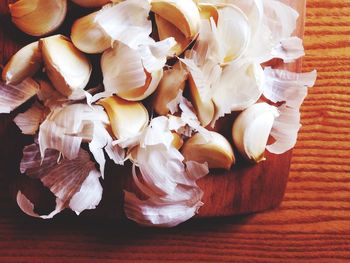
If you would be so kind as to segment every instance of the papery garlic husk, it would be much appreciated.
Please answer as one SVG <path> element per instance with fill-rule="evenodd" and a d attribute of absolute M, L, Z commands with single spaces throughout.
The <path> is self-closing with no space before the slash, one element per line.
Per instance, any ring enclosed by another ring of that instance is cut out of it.
<path fill-rule="evenodd" d="M 133 102 L 127 101 L 122 99 L 117 96 L 112 96 L 105 99 L 100 100 L 98 103 L 102 105 L 105 109 L 109 118 L 111 126 L 114 136 L 118 139 L 124 139 L 133 137 L 142 132 L 145 127 L 147 127 L 149 120 L 149 115 L 147 110 L 142 103 L 138 102 Z"/>
<path fill-rule="evenodd" d="M 100 26 L 95 21 L 98 12 L 94 12 L 75 21 L 72 27 L 71 33 L 71 37 L 72 41 L 77 48 L 82 51 L 86 53 L 92 54 L 97 53 L 101 53 L 107 49 L 112 46 L 112 40 Z"/>
<path fill-rule="evenodd" d="M 189 85 L 191 97 L 191 100 L 196 111 L 197 115 L 197 116 L 203 127 L 205 127 L 210 124 L 213 119 L 215 112 L 215 107 L 213 102 L 210 98 L 206 99 L 203 99 L 200 95 L 197 87 L 193 78 L 191 74 L 189 77 Z"/>
<path fill-rule="evenodd" d="M 186 161 L 195 161 L 199 163 L 208 163 L 209 168 L 220 168 L 229 170 L 235 162 L 235 158 L 232 147 L 226 138 L 220 134 L 216 132 L 210 132 L 208 136 L 204 136 L 200 133 L 198 133 L 193 136 L 187 141 L 185 143 L 181 151 Z"/>
<path fill-rule="evenodd" d="M 233 125 L 232 130 L 232 135 L 234 143 L 237 148 L 242 155 L 249 160 L 253 161 L 257 163 L 265 160 L 264 154 L 270 133 L 275 120 L 279 115 L 277 108 L 266 103 L 258 103 L 251 106 L 245 110 L 238 116 Z"/>
<path fill-rule="evenodd" d="M 33 36 L 41 36 L 46 35 L 52 32 L 58 28 L 63 22 L 65 18 L 67 10 L 67 0 L 19 0 L 14 3 L 9 5 L 9 7 L 12 18 L 13 23 L 21 30 L 26 33 Z"/>
<path fill-rule="evenodd" d="M 77 49 L 69 39 L 61 35 L 55 35 L 40 40 L 40 44 L 42 51 L 45 68 L 48 76 L 55 88 L 64 95 L 73 99 L 77 97 L 82 98 L 82 93 L 88 82 L 92 71 L 92 67 L 87 57 L 82 52 Z"/>
<path fill-rule="evenodd" d="M 194 38 L 199 31 L 200 23 L 200 15 L 197 7 L 195 3 L 191 0 L 151 0 L 151 11 L 159 15 L 174 25 L 184 34 L 186 38 Z"/>
<path fill-rule="evenodd" d="M 39 48 L 39 42 L 35 42 L 25 46 L 21 49 L 15 54 L 11 58 L 4 68 L 2 74 L 2 79 L 8 84 L 14 85 L 18 84 L 27 78 L 32 76 L 41 68 L 42 64 L 42 58 L 41 51 Z"/>
<path fill-rule="evenodd" d="M 209 19 L 212 17 L 217 25 L 219 16 L 218 10 L 215 5 L 207 3 L 200 3 L 199 2 L 198 7 L 200 14 L 201 19 Z"/>
<path fill-rule="evenodd" d="M 111 2 L 113 0 L 73 0 L 71 1 L 78 5 L 83 7 L 90 8 L 96 7 L 100 7 L 106 4 Z"/>
<path fill-rule="evenodd" d="M 166 115 L 169 111 L 168 104 L 176 98 L 180 90 L 184 90 L 188 73 L 178 62 L 173 68 L 168 70 L 164 71 L 164 75 L 158 86 L 157 90 L 154 97 L 153 106 L 155 111 L 160 115 Z"/>

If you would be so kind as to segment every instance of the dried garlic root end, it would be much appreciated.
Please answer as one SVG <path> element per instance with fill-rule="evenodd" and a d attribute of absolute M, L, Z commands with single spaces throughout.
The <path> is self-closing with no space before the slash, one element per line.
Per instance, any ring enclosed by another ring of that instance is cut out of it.
<path fill-rule="evenodd" d="M 73 0 L 71 1 L 78 5 L 83 7 L 90 8 L 100 7 L 106 4 L 111 2 L 111 0 Z"/>
<path fill-rule="evenodd" d="M 31 0 L 20 0 L 11 5 L 10 3 L 9 7 L 12 18 L 13 23 L 21 30 L 26 33 L 33 36 L 41 36 L 46 35 L 56 30 L 63 22 L 66 16 L 67 10 L 67 0 L 39 0 L 35 1 Z"/>
<path fill-rule="evenodd" d="M 46 71 L 49 78 L 54 86 L 59 92 L 68 97 L 75 93 L 78 90 L 83 90 L 87 84 L 90 78 L 92 67 L 86 56 L 74 46 L 72 42 L 67 38 L 61 35 L 55 35 L 53 36 L 41 39 L 39 43 L 42 51 L 43 59 Z"/>
<path fill-rule="evenodd" d="M 203 100 L 198 92 L 198 88 L 197 88 L 192 76 L 190 73 L 189 80 L 189 85 L 192 102 L 197 114 L 197 116 L 203 127 L 205 127 L 209 125 L 213 119 L 214 118 L 215 110 L 215 106 L 212 100 L 211 99 L 206 101 Z"/>
<path fill-rule="evenodd" d="M 165 19 L 174 25 L 184 34 L 186 38 L 190 38 L 191 39 L 195 37 L 199 31 L 200 23 L 200 15 L 197 7 L 195 3 L 191 0 L 151 0 L 151 11 L 152 11 Z"/>
<path fill-rule="evenodd" d="M 200 14 L 201 19 L 209 19 L 212 17 L 217 25 L 218 22 L 219 16 L 218 10 L 215 5 L 207 3 L 200 3 L 199 2 L 198 7 Z"/>
<path fill-rule="evenodd" d="M 138 102 L 133 102 L 127 101 L 122 99 L 117 96 L 112 96 L 105 99 L 99 100 L 98 104 L 102 105 L 106 111 L 109 118 L 114 136 L 118 139 L 122 139 L 129 138 L 136 135 L 144 129 L 148 125 L 149 119 L 149 115 L 147 110 L 142 103 Z"/>
<path fill-rule="evenodd" d="M 95 21 L 96 15 L 97 17 L 98 12 L 94 12 L 75 21 L 72 27 L 71 33 L 71 37 L 72 41 L 77 48 L 82 51 L 90 54 L 101 53 L 107 49 L 111 47 L 112 40 L 104 31 Z"/>
<path fill-rule="evenodd" d="M 235 121 L 232 128 L 232 134 L 234 143 L 237 148 L 242 155 L 247 159 L 253 161 L 257 163 L 265 160 L 264 153 L 272 127 L 275 120 L 279 115 L 277 108 L 266 103 L 257 103 L 247 109 L 240 114 Z"/>
<path fill-rule="evenodd" d="M 39 42 L 35 42 L 26 46 L 21 49 L 14 55 L 12 57 L 6 65 L 3 70 L 2 75 L 2 79 L 8 84 L 17 85 L 28 77 L 32 77 L 42 66 L 42 56 L 41 51 L 39 47 Z"/>
<path fill-rule="evenodd" d="M 210 136 L 207 138 L 202 135 L 203 134 L 198 133 L 191 137 L 184 145 L 181 151 L 187 161 L 195 161 L 201 163 L 208 163 L 209 168 L 218 168 L 225 169 L 229 170 L 235 162 L 235 159 L 232 147 L 226 138 L 220 134 L 216 132 L 210 132 Z"/>

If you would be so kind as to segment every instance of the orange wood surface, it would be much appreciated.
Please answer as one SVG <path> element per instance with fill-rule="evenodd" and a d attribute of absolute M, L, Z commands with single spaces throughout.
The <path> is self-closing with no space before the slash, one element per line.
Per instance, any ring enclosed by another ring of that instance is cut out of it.
<path fill-rule="evenodd" d="M 90 218 L 80 218 L 65 214 L 52 221 L 37 221 L 24 216 L 16 207 L 10 197 L 8 187 L 10 170 L 0 170 L 0 262 L 46 262 L 50 261 L 93 262 L 100 260 L 112 262 L 188 262 L 193 261 L 210 262 L 346 262 L 350 260 L 350 119 L 350 0 L 307 0 L 305 39 L 306 56 L 303 62 L 303 71 L 309 71 L 316 68 L 319 73 L 317 85 L 312 89 L 302 108 L 302 119 L 303 127 L 300 133 L 298 143 L 293 152 L 290 175 L 285 196 L 280 207 L 271 211 L 247 216 L 210 219 L 195 219 L 177 228 L 168 230 L 141 229 L 128 222 L 116 224 L 109 220 L 102 221 Z M 8 140 L 2 140 L 1 145 L 0 165 L 10 161 L 11 153 L 17 152 L 21 145 L 12 143 Z M 4 61 L 17 49 L 0 41 L 0 60 Z M 6 15 L 1 15 L 0 26 L 10 26 Z M 0 125 L 8 125 L 8 119 L 1 116 Z M 289 1 L 299 5 L 299 0 Z"/>

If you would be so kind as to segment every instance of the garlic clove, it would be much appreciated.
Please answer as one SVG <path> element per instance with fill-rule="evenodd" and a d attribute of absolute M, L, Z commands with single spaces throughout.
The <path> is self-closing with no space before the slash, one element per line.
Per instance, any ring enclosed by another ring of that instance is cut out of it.
<path fill-rule="evenodd" d="M 189 84 L 191 99 L 192 102 L 197 114 L 197 116 L 203 127 L 205 127 L 210 124 L 214 117 L 215 111 L 215 107 L 213 102 L 211 99 L 205 100 L 202 99 L 200 95 L 197 87 L 194 80 L 193 79 L 192 75 L 190 73 L 189 80 Z"/>
<path fill-rule="evenodd" d="M 174 25 L 184 34 L 186 38 L 194 38 L 199 31 L 200 23 L 200 15 L 197 7 L 195 3 L 191 0 L 151 0 L 151 11 L 159 15 Z"/>
<path fill-rule="evenodd" d="M 21 30 L 26 33 L 33 36 L 41 36 L 46 35 L 52 32 L 58 28 L 63 22 L 65 18 L 67 11 L 67 0 L 35 0 L 37 1 L 29 0 L 19 0 L 14 3 L 9 5 L 9 7 L 12 18 L 13 23 Z"/>
<path fill-rule="evenodd" d="M 14 55 L 12 57 L 6 65 L 3 70 L 2 75 L 2 79 L 8 84 L 16 85 L 18 84 L 27 78 L 32 76 L 41 68 L 42 64 L 42 58 L 41 51 L 39 47 L 39 42 L 35 42 L 26 46 L 21 49 Z"/>
<path fill-rule="evenodd" d="M 242 155 L 249 160 L 253 161 L 257 163 L 265 160 L 264 154 L 268 140 L 273 124 L 275 120 L 279 115 L 277 108 L 266 103 L 258 103 L 251 106 L 245 110 L 238 116 L 233 125 L 232 130 L 232 135 L 234 143 L 237 148 Z"/>
<path fill-rule="evenodd" d="M 173 136 L 172 146 L 178 150 L 183 146 L 184 142 L 181 136 L 175 132 L 172 132 Z"/>
<path fill-rule="evenodd" d="M 126 100 L 131 101 L 140 101 L 148 97 L 155 92 L 163 76 L 163 70 L 159 70 L 151 73 L 146 72 L 146 81 L 144 86 L 126 91 L 117 93 L 118 96 Z"/>
<path fill-rule="evenodd" d="M 218 22 L 219 16 L 218 10 L 215 5 L 207 3 L 200 3 L 199 2 L 198 7 L 200 14 L 201 19 L 209 19 L 212 17 L 217 25 Z"/>
<path fill-rule="evenodd" d="M 71 34 L 71 38 L 74 45 L 80 50 L 86 53 L 93 54 L 97 53 L 101 53 L 107 49 L 111 47 L 112 43 L 111 39 L 99 25 L 95 21 L 98 12 L 94 12 L 75 21 L 72 27 Z"/>
<path fill-rule="evenodd" d="M 48 76 L 55 88 L 64 95 L 73 99 L 76 95 L 81 93 L 87 84 L 91 75 L 92 67 L 86 56 L 74 46 L 72 42 L 67 38 L 61 35 L 56 35 L 39 40 L 40 45 L 42 52 L 45 68 Z"/>
<path fill-rule="evenodd" d="M 226 138 L 220 134 L 216 132 L 210 132 L 208 136 L 203 136 L 200 132 L 191 137 L 184 145 L 181 151 L 186 161 L 195 161 L 201 163 L 207 162 L 209 168 L 221 168 L 229 170 L 235 162 L 235 159 L 232 147 Z"/>
<path fill-rule="evenodd" d="M 188 38 L 186 38 L 184 34 L 174 25 L 164 18 L 157 14 L 155 14 L 155 21 L 157 26 L 158 34 L 160 40 L 163 40 L 170 37 L 174 37 L 177 43 L 172 50 L 173 51 L 175 55 L 180 55 L 187 49 L 194 39 Z"/>
<path fill-rule="evenodd" d="M 177 63 L 173 68 L 168 70 L 164 71 L 164 75 L 162 79 L 159 84 L 154 97 L 153 106 L 155 111 L 160 115 L 164 115 L 168 114 L 169 110 L 168 104 L 177 97 L 180 90 L 184 90 L 186 82 L 188 76 L 188 72 L 184 68 L 180 66 L 180 63 Z"/>
<path fill-rule="evenodd" d="M 73 0 L 71 1 L 78 5 L 84 7 L 89 8 L 100 7 L 106 4 L 111 2 L 111 0 Z"/>
<path fill-rule="evenodd" d="M 142 103 L 138 102 L 133 102 L 127 101 L 122 99 L 117 96 L 112 96 L 105 99 L 100 100 L 98 103 L 104 107 L 106 111 L 109 118 L 113 134 L 118 139 L 123 139 L 130 138 L 136 135 L 142 131 L 148 125 L 149 119 L 149 115 L 147 110 Z"/>

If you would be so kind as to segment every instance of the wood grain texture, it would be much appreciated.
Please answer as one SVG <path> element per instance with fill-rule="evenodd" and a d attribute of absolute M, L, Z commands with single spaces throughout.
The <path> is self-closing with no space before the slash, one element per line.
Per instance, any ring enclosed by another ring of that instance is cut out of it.
<path fill-rule="evenodd" d="M 106 262 L 287 262 L 350 262 L 350 126 L 349 122 L 350 102 L 350 0 L 308 0 L 305 36 L 306 57 L 303 62 L 303 71 L 318 70 L 319 76 L 316 87 L 310 90 L 310 94 L 302 108 L 302 120 L 303 124 L 298 143 L 293 153 L 291 171 L 284 200 L 281 206 L 276 210 L 244 217 L 203 220 L 196 220 L 174 229 L 166 230 L 140 229 L 128 223 L 117 225 L 112 222 L 97 222 L 93 220 L 82 220 L 63 215 L 50 222 L 35 221 L 23 216 L 9 199 L 4 184 L 0 184 L 0 262 L 95 262 L 99 260 Z M 7 147 L 7 142 L 2 142 L 1 147 Z M 8 147 L 9 152 L 16 150 Z"/>

